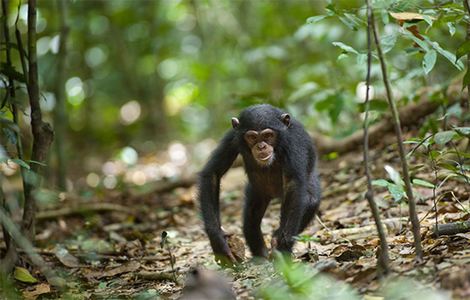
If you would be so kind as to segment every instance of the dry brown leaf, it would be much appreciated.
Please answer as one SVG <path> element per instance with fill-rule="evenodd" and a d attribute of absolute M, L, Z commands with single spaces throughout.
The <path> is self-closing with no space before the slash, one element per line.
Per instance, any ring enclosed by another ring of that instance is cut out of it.
<path fill-rule="evenodd" d="M 123 273 L 133 272 L 139 269 L 140 267 L 140 263 L 136 261 L 132 261 L 130 262 L 115 268 L 108 270 L 104 271 L 98 278 L 108 277 L 112 277 Z"/>
<path fill-rule="evenodd" d="M 227 240 L 229 248 L 231 249 L 232 253 L 238 261 L 243 261 L 245 258 L 245 246 L 242 240 L 234 234 L 227 236 Z"/>
<path fill-rule="evenodd" d="M 37 298 L 39 296 L 43 294 L 46 294 L 51 292 L 50 285 L 46 283 L 40 283 L 42 284 L 38 284 L 33 287 L 33 290 L 29 290 L 23 291 L 22 296 L 23 294 L 24 299 L 29 300 L 33 300 Z"/>
<path fill-rule="evenodd" d="M 400 21 L 407 21 L 424 20 L 424 16 L 422 14 L 410 12 L 390 12 L 390 14 L 392 17 L 393 18 Z M 435 19 L 433 17 L 429 16 L 431 19 Z"/>

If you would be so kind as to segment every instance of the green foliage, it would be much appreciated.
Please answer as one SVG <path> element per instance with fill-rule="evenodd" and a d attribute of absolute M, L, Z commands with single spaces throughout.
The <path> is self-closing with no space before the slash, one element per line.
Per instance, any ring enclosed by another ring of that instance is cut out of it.
<path fill-rule="evenodd" d="M 318 272 L 307 264 L 292 262 L 290 258 L 284 256 L 278 253 L 276 256 L 275 267 L 278 277 L 271 282 L 259 289 L 258 293 L 258 297 L 262 299 L 341 299 L 347 299 L 349 300 L 360 299 L 359 295 L 347 285 L 336 281 L 326 276 L 318 274 Z"/>
<path fill-rule="evenodd" d="M 362 299 L 357 292 L 347 284 L 337 281 L 325 275 L 321 274 L 309 265 L 301 262 L 294 263 L 290 258 L 277 254 L 275 261 L 275 268 L 277 275 L 275 279 L 261 287 L 258 291 L 257 298 L 264 299 L 326 299 L 347 300 Z M 430 289 L 413 280 L 399 277 L 385 279 L 383 286 L 373 294 L 381 296 L 385 299 L 396 300 L 403 299 L 407 300 L 416 299 L 421 299 L 444 300 L 450 299 L 448 295 L 439 291 Z"/>
<path fill-rule="evenodd" d="M 470 184 L 470 179 L 467 173 L 470 169 L 469 161 L 470 159 L 470 155 L 464 149 L 462 150 L 456 147 L 462 139 L 467 139 L 470 132 L 470 127 L 455 127 L 451 130 L 439 131 L 422 138 L 417 138 L 407 141 L 407 143 L 415 145 L 409 156 L 418 156 L 425 157 L 430 167 L 438 173 L 442 175 L 443 178 L 435 188 L 438 188 L 442 186 L 451 178 L 465 182 Z M 419 185 L 427 187 L 434 187 L 434 184 L 419 182 Z M 417 151 L 422 149 L 424 151 Z"/>

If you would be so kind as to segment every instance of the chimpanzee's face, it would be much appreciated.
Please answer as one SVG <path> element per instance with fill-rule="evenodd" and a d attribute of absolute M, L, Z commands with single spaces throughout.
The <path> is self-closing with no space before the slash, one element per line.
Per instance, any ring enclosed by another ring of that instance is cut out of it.
<path fill-rule="evenodd" d="M 275 157 L 274 149 L 275 141 L 276 143 L 277 133 L 273 130 L 268 128 L 260 131 L 251 130 L 247 131 L 244 135 L 244 139 L 249 147 L 253 156 L 255 160 L 260 166 L 265 167 L 270 166 L 273 162 Z"/>

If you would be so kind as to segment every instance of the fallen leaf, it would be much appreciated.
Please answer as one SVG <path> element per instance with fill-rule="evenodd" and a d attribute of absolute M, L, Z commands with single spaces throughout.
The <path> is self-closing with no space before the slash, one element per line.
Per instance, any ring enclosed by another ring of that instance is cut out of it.
<path fill-rule="evenodd" d="M 228 245 L 236 259 L 242 262 L 245 258 L 245 247 L 243 242 L 240 238 L 233 234 L 226 237 L 227 239 Z"/>
<path fill-rule="evenodd" d="M 36 283 L 37 281 L 37 279 L 31 275 L 29 271 L 27 269 L 20 267 L 15 267 L 14 274 L 14 278 L 22 282 L 29 283 Z"/>
<path fill-rule="evenodd" d="M 69 253 L 67 249 L 63 247 L 58 246 L 54 248 L 54 253 L 58 260 L 63 264 L 68 267 L 79 267 L 79 260 L 75 257 Z"/>
<path fill-rule="evenodd" d="M 43 294 L 46 294 L 51 292 L 50 285 L 45 283 L 41 283 L 33 287 L 33 290 L 27 290 L 22 292 L 24 299 L 29 300 L 33 300 L 37 298 L 39 296 Z"/>
<path fill-rule="evenodd" d="M 132 261 L 130 262 L 120 266 L 103 272 L 99 275 L 98 274 L 97 278 L 109 277 L 111 277 L 124 273 L 133 272 L 139 269 L 140 267 L 140 263 L 136 261 Z"/>

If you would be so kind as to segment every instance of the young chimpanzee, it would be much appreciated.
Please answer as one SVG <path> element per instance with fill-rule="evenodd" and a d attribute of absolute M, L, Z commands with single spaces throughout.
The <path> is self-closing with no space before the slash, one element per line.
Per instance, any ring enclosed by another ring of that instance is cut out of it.
<path fill-rule="evenodd" d="M 245 194 L 244 219 L 243 230 L 246 241 L 253 255 L 267 257 L 268 253 L 260 227 L 261 222 L 270 200 L 277 197 L 282 201 L 281 208 L 280 225 L 273 235 L 272 244 L 278 251 L 291 252 L 294 242 L 294 237 L 305 229 L 318 209 L 320 201 L 320 182 L 315 168 L 316 160 L 316 153 L 310 137 L 299 122 L 291 118 L 290 115 L 270 105 L 263 104 L 249 107 L 240 113 L 239 118 L 232 118 L 232 128 L 223 138 L 200 174 L 199 195 L 204 225 L 217 261 L 221 263 L 236 263 L 236 259 L 229 247 L 221 225 L 219 206 L 219 193 L 221 177 L 228 171 L 238 154 L 242 155 L 249 182 L 246 187 Z"/>

